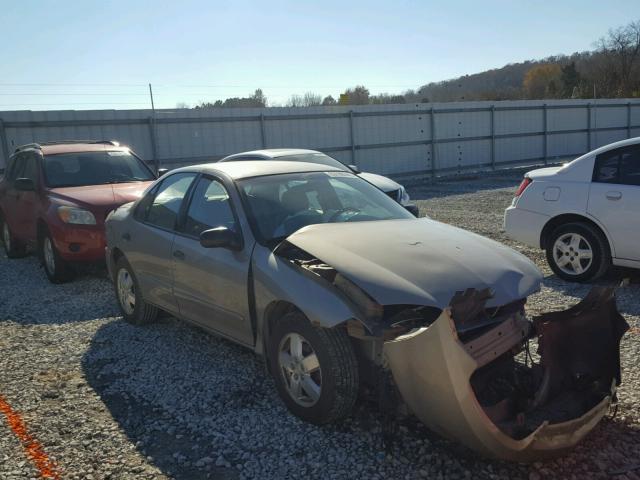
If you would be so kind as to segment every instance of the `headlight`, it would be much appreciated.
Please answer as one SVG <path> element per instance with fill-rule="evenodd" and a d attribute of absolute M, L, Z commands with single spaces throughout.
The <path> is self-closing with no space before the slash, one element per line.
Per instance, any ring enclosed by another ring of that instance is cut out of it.
<path fill-rule="evenodd" d="M 63 222 L 70 224 L 76 224 L 95 225 L 96 221 L 95 216 L 89 211 L 82 209 L 66 206 L 60 206 L 57 211 L 59 216 Z"/>
<path fill-rule="evenodd" d="M 401 186 L 399 191 L 398 198 L 398 202 L 403 205 L 408 204 L 410 201 L 410 197 L 405 188 L 405 187 Z"/>

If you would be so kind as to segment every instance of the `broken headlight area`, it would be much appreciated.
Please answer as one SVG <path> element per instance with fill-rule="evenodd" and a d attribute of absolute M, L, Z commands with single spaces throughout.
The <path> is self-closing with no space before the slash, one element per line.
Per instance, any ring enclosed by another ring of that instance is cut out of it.
<path fill-rule="evenodd" d="M 409 409 L 426 425 L 445 436 L 454 439 L 486 455 L 517 461 L 529 461 L 561 453 L 581 440 L 604 416 L 615 397 L 615 388 L 620 383 L 619 342 L 628 326 L 615 307 L 614 289 L 595 287 L 583 301 L 568 310 L 544 314 L 529 321 L 524 314 L 524 300 L 494 310 L 484 308 L 491 292 L 471 290 L 455 295 L 450 306 L 431 325 L 419 328 L 384 343 L 384 353 L 396 385 Z M 537 352 L 530 351 L 537 343 Z"/>

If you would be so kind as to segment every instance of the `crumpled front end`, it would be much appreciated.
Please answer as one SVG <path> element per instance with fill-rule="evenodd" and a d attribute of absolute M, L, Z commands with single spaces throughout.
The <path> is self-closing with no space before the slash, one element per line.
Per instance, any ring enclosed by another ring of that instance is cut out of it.
<path fill-rule="evenodd" d="M 454 439 L 485 455 L 513 461 L 532 461 L 559 454 L 572 447 L 588 434 L 608 411 L 620 382 L 619 343 L 628 326 L 616 308 L 613 288 L 596 287 L 581 303 L 565 311 L 548 313 L 529 321 L 524 314 L 524 304 L 503 312 L 495 311 L 493 317 L 488 316 L 484 304 L 491 294 L 472 290 L 455 296 L 447 309 L 430 325 L 416 329 L 384 343 L 384 354 L 396 385 L 409 409 L 430 428 L 446 437 Z M 530 340 L 537 341 L 539 358 L 534 359 L 528 347 Z"/>

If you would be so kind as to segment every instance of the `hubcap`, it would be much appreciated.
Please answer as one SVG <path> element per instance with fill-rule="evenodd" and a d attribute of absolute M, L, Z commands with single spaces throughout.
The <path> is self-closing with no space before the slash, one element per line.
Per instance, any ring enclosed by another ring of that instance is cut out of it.
<path fill-rule="evenodd" d="M 49 237 L 44 238 L 43 250 L 43 254 L 44 258 L 45 266 L 50 274 L 55 274 L 55 260 L 52 243 Z"/>
<path fill-rule="evenodd" d="M 133 279 L 130 274 L 126 269 L 123 268 L 118 271 L 117 280 L 117 288 L 119 301 L 126 314 L 131 315 L 135 309 L 135 291 Z"/>
<path fill-rule="evenodd" d="M 3 242 L 6 250 L 10 252 L 11 246 L 11 237 L 8 225 L 9 224 L 5 223 L 3 225 Z"/>
<path fill-rule="evenodd" d="M 288 333 L 280 343 L 278 361 L 279 369 L 288 393 L 295 402 L 305 407 L 310 407 L 316 404 L 320 397 L 321 392 L 322 378 L 321 370 L 317 355 L 307 340 L 302 336 L 296 333 Z"/>
<path fill-rule="evenodd" d="M 580 275 L 590 268 L 593 261 L 593 251 L 592 247 L 585 237 L 576 233 L 568 233 L 559 237 L 556 241 L 553 247 L 553 257 L 556 264 L 560 270 L 569 275 Z"/>

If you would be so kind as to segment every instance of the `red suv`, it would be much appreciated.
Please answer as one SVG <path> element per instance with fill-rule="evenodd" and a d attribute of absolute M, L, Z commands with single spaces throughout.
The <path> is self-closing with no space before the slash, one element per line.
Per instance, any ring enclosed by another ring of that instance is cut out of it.
<path fill-rule="evenodd" d="M 15 258 L 26 255 L 28 247 L 36 248 L 49 280 L 54 283 L 60 283 L 73 278 L 73 262 L 104 261 L 105 242 L 104 221 L 109 212 L 123 204 L 137 199 L 156 176 L 152 170 L 128 148 L 111 141 L 72 141 L 66 142 L 31 144 L 18 147 L 8 161 L 5 177 L 0 179 L 0 224 L 4 248 L 8 257 Z"/>

